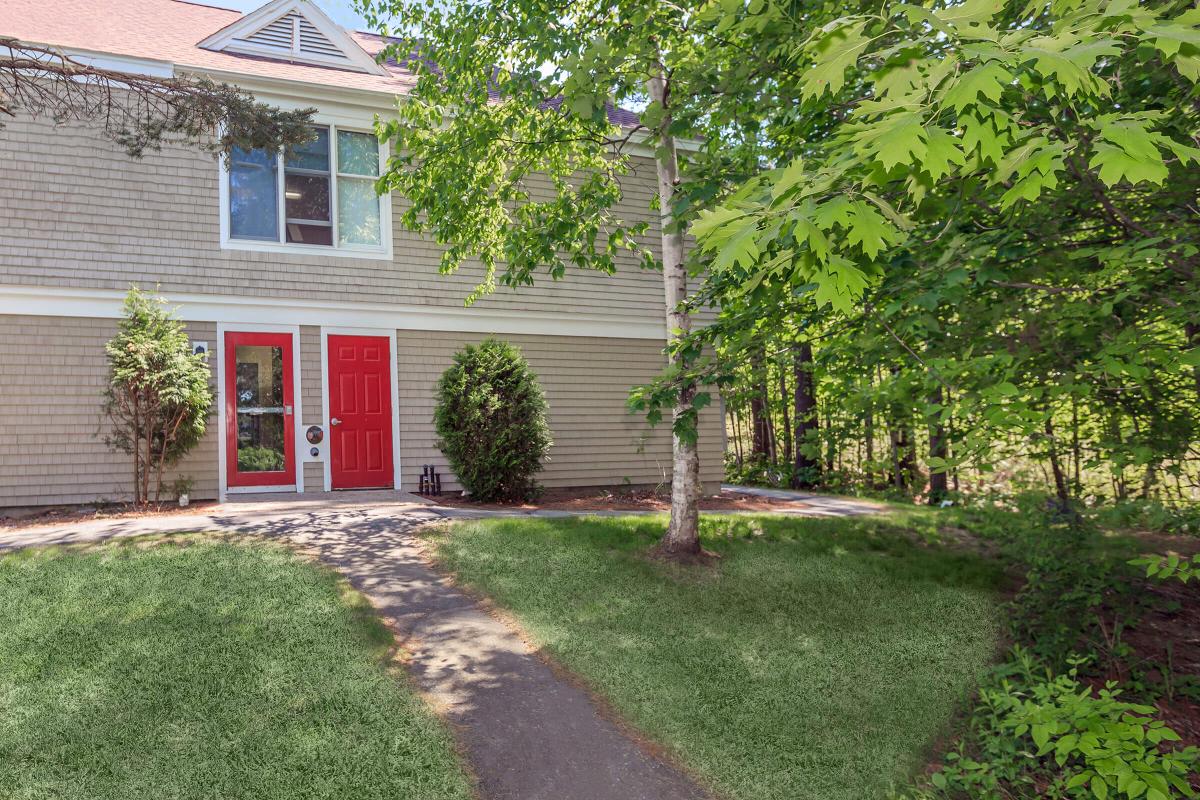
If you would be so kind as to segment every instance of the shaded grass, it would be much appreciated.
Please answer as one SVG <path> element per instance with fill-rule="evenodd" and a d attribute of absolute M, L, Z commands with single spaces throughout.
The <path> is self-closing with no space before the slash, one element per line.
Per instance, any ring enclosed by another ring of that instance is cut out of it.
<path fill-rule="evenodd" d="M 407 686 L 385 667 L 393 639 L 364 601 L 330 573 L 273 545 L 184 540 L 185 544 L 114 544 L 88 550 L 28 551 L 0 558 L 0 793 L 6 798 L 75 798 L 125 800 L 140 798 L 467 798 L 471 794 L 447 733 Z"/>
<path fill-rule="evenodd" d="M 723 793 L 743 800 L 869 798 L 885 796 L 920 770 L 997 651 L 1000 626 L 996 589 L 1002 578 L 999 567 L 974 555 L 928 545 L 901 525 L 878 518 L 826 520 L 738 516 L 703 518 L 704 546 L 722 556 L 715 569 L 681 568 L 646 559 L 645 552 L 663 531 L 663 518 L 499 519 L 459 524 L 434 535 L 436 557 L 465 583 L 509 609 L 548 652 L 584 678 L 624 716 Z"/>

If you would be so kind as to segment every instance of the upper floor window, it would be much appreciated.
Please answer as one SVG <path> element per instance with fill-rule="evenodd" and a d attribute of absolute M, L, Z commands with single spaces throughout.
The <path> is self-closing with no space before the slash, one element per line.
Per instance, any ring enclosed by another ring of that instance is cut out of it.
<path fill-rule="evenodd" d="M 235 149 L 230 158 L 227 189 L 227 243 L 232 246 L 262 245 L 286 251 L 311 248 L 383 253 L 387 243 L 386 199 L 376 195 L 374 184 L 380 169 L 381 148 L 374 134 L 331 126 L 315 127 L 315 139 L 294 150 L 290 157 L 269 156 L 264 152 Z"/>

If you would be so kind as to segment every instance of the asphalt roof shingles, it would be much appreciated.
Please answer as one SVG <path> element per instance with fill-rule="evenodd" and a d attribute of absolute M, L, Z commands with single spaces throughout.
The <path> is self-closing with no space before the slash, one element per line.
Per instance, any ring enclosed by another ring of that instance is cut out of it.
<path fill-rule="evenodd" d="M 92 0 L 0 0 L 0 34 L 27 42 L 106 54 L 169 62 L 178 69 L 210 73 L 226 73 L 315 84 L 327 87 L 405 95 L 416 83 L 416 75 L 390 58 L 384 65 L 388 75 L 375 75 L 351 70 L 296 63 L 286 60 L 207 50 L 197 44 L 242 17 L 242 12 L 181 0 L 107 0 L 102 4 Z M 349 35 L 373 58 L 386 46 L 383 36 L 348 30 Z M 616 125 L 633 126 L 638 122 L 636 113 L 609 105 L 609 117 Z"/>

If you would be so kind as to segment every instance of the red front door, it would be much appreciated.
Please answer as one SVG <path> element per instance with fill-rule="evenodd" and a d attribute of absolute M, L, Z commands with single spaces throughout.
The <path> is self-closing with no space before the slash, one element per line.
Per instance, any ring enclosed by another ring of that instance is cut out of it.
<path fill-rule="evenodd" d="M 332 489 L 393 487 L 392 419 L 390 350 L 388 337 L 342 335 L 329 335 L 327 344 L 330 411 L 330 448 Z"/>
<path fill-rule="evenodd" d="M 295 445 L 293 404 L 292 335 L 288 333 L 226 332 L 224 345 L 225 365 L 226 474 L 228 487 L 291 486 L 295 484 Z"/>

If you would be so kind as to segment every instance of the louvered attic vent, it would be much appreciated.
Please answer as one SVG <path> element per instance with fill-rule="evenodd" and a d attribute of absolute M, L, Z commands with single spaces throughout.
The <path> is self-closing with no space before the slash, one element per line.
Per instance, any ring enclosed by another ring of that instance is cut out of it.
<path fill-rule="evenodd" d="M 316 4 L 305 0 L 272 0 L 263 6 L 197 43 L 200 47 L 211 50 L 286 59 L 294 62 L 328 66 L 383 75 L 387 74 L 350 34 L 327 17 Z"/>
<path fill-rule="evenodd" d="M 294 54 L 319 56 L 325 58 L 346 59 L 342 51 L 312 24 L 300 14 L 292 13 L 278 19 L 241 41 Z"/>

